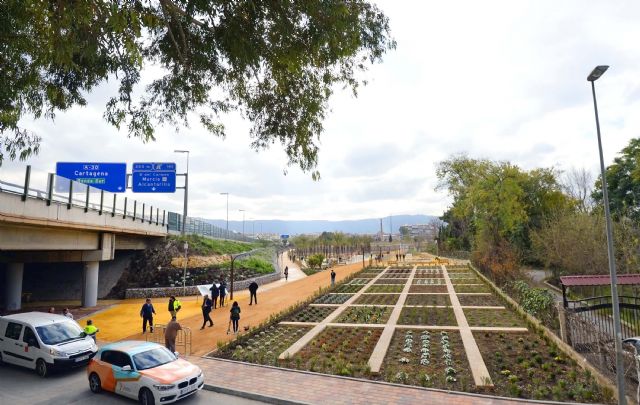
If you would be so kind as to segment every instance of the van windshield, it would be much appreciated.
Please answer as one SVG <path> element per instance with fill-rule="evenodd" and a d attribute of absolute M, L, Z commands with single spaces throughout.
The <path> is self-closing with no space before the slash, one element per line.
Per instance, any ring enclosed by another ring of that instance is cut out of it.
<path fill-rule="evenodd" d="M 66 322 L 62 322 L 36 327 L 36 330 L 38 335 L 44 344 L 49 345 L 55 345 L 83 337 L 82 334 L 82 329 L 74 321 L 70 321 Z"/>

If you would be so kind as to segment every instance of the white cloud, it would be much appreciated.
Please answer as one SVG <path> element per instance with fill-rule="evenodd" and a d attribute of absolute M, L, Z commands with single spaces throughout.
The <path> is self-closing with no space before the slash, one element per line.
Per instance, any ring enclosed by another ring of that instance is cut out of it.
<path fill-rule="evenodd" d="M 113 84 L 103 86 L 90 96 L 91 106 L 59 113 L 54 123 L 41 121 L 23 123 L 44 137 L 42 152 L 27 162 L 34 167 L 34 181 L 44 184 L 44 173 L 54 170 L 56 161 L 177 161 L 179 170 L 184 170 L 185 157 L 171 152 L 175 149 L 190 149 L 190 214 L 210 218 L 226 217 L 226 198 L 218 193 L 229 192 L 230 219 L 242 219 L 238 209 L 246 209 L 246 218 L 319 219 L 348 219 L 409 213 L 440 214 L 450 202 L 444 192 L 435 192 L 435 164 L 453 153 L 509 161 L 528 169 L 541 166 L 584 167 L 596 173 L 599 168 L 591 92 L 586 76 L 596 64 L 611 64 L 611 69 L 597 84 L 606 162 L 610 162 L 632 137 L 639 137 L 640 119 L 640 53 L 636 47 L 640 32 L 640 4 L 636 1 L 603 2 L 594 0 L 550 1 L 462 1 L 438 2 L 385 0 L 377 2 L 389 17 L 398 48 L 363 76 L 371 83 L 360 89 L 358 99 L 345 91 L 335 92 L 322 136 L 319 168 L 323 179 L 317 183 L 296 168 L 287 168 L 284 153 L 275 145 L 270 151 L 250 151 L 249 124 L 233 114 L 224 120 L 229 133 L 226 140 L 214 138 L 195 125 L 176 134 L 171 128 L 159 128 L 156 142 L 144 144 L 107 125 L 101 117 L 107 92 L 113 90 Z M 153 205 L 181 212 L 182 193 L 171 195 L 134 195 Z M 0 178 L 22 182 L 24 162 L 11 162 L 0 168 Z"/>

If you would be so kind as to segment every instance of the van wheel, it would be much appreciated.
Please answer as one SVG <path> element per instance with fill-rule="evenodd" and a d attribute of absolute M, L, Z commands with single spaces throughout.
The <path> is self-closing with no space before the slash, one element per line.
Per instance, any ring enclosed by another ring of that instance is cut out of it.
<path fill-rule="evenodd" d="M 36 372 L 40 377 L 44 378 L 48 376 L 49 372 L 48 367 L 46 363 L 43 359 L 38 359 L 36 363 Z"/>
<path fill-rule="evenodd" d="M 92 373 L 89 377 L 89 386 L 91 391 L 96 394 L 101 392 L 101 381 L 99 377 L 96 373 Z"/>
<path fill-rule="evenodd" d="M 151 391 L 147 388 L 142 388 L 140 391 L 139 396 L 139 400 L 140 404 L 145 405 L 154 405 L 155 403 L 154 397 Z"/>

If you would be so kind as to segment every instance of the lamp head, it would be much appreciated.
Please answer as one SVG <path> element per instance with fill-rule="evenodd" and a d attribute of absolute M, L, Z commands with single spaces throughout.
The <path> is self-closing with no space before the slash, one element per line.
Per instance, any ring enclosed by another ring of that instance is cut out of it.
<path fill-rule="evenodd" d="M 598 67 L 597 65 L 589 75 L 587 79 L 588 81 L 593 82 L 600 78 L 607 70 L 610 67 L 607 65 L 599 65 Z"/>

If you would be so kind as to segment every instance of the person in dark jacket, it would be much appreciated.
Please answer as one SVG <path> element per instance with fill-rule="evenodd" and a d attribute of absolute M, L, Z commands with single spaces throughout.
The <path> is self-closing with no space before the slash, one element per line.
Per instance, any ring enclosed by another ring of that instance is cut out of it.
<path fill-rule="evenodd" d="M 153 315 L 155 314 L 155 310 L 151 302 L 151 298 L 147 298 L 140 311 L 140 315 L 143 319 L 143 326 L 142 324 L 143 333 L 146 333 L 147 323 L 148 323 L 150 328 L 150 332 L 153 333 Z"/>
<path fill-rule="evenodd" d="M 219 290 L 220 298 L 220 307 L 223 307 L 227 291 L 226 288 L 226 283 L 223 279 L 220 284 Z"/>
<path fill-rule="evenodd" d="M 285 280 L 286 282 L 288 279 L 288 274 L 289 274 L 288 270 L 288 266 L 285 266 L 284 272 Z"/>
<path fill-rule="evenodd" d="M 335 285 L 336 274 L 334 270 L 332 269 L 330 276 L 331 282 L 331 287 L 334 287 Z"/>
<path fill-rule="evenodd" d="M 252 281 L 248 288 L 250 292 L 250 304 L 251 306 L 255 299 L 255 303 L 257 306 L 257 297 L 256 292 L 257 294 L 258 284 L 254 281 Z"/>
<path fill-rule="evenodd" d="M 212 308 L 215 309 L 217 308 L 217 303 L 219 295 L 219 289 L 215 282 L 213 282 L 212 286 L 210 289 L 211 292 Z"/>
<path fill-rule="evenodd" d="M 206 323 L 209 322 L 209 327 L 212 327 L 214 324 L 210 316 L 213 304 L 211 299 L 206 295 L 205 294 L 203 301 L 202 307 L 203 319 L 203 324 L 201 328 L 200 327 L 201 330 L 205 328 Z"/>
<path fill-rule="evenodd" d="M 237 301 L 234 301 L 230 310 L 230 320 L 233 325 L 233 333 L 236 334 L 238 333 L 239 325 L 240 314 L 241 310 Z M 228 329 L 227 334 L 230 333 Z"/>

